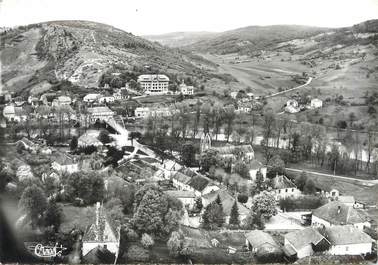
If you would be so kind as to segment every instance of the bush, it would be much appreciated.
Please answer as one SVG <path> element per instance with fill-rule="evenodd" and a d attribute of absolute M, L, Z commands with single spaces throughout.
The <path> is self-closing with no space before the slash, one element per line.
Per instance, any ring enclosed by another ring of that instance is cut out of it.
<path fill-rule="evenodd" d="M 131 245 L 127 252 L 127 258 L 129 261 L 140 262 L 147 262 L 149 259 L 149 251 L 145 249 L 140 246 L 136 245 Z"/>
<path fill-rule="evenodd" d="M 147 249 L 152 247 L 154 244 L 155 243 L 152 237 L 146 233 L 145 232 L 142 236 L 141 241 L 141 245 L 142 243 L 143 247 Z"/>
<path fill-rule="evenodd" d="M 299 198 L 289 198 L 281 199 L 279 202 L 280 209 L 284 211 L 307 210 L 315 209 L 325 204 L 326 202 L 325 198 L 320 198 L 316 196 L 303 196 Z"/>
<path fill-rule="evenodd" d="M 238 201 L 241 203 L 246 203 L 248 200 L 248 196 L 244 194 L 238 194 Z"/>

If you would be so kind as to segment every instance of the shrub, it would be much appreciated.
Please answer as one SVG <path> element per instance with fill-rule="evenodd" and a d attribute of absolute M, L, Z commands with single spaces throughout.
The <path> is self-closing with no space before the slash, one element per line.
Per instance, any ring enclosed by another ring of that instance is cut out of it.
<path fill-rule="evenodd" d="M 279 203 L 280 209 L 286 211 L 303 210 L 308 210 L 315 209 L 325 204 L 327 202 L 323 199 L 325 198 L 321 198 L 314 196 L 303 196 L 299 198 L 291 198 L 281 199 Z"/>
<path fill-rule="evenodd" d="M 144 262 L 148 261 L 149 259 L 149 251 L 137 245 L 131 245 L 127 252 L 127 259 L 131 261 Z"/>
<path fill-rule="evenodd" d="M 154 245 L 154 241 L 152 237 L 146 233 L 145 232 L 142 236 L 141 241 L 141 245 L 142 243 L 143 247 L 147 249 L 152 247 Z"/>
<path fill-rule="evenodd" d="M 245 194 L 238 194 L 238 201 L 241 203 L 246 203 L 248 200 L 248 196 Z"/>

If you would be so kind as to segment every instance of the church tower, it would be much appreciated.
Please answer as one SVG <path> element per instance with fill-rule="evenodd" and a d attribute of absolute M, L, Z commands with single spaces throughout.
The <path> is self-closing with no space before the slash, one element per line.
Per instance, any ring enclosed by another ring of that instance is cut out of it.
<path fill-rule="evenodd" d="M 203 134 L 203 136 L 201 138 L 200 152 L 202 153 L 210 148 L 211 148 L 211 137 L 209 133 L 205 133 L 207 134 Z"/>

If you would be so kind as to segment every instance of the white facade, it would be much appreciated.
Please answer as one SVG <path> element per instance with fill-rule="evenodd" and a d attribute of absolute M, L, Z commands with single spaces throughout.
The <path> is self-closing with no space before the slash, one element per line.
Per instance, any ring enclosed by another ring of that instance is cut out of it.
<path fill-rule="evenodd" d="M 316 216 L 312 215 L 311 226 L 316 227 L 330 227 L 334 225 L 323 219 Z M 363 231 L 364 227 L 371 227 L 371 225 L 370 223 L 366 221 L 367 222 L 357 223 L 353 224 L 353 226 L 362 231 Z"/>
<path fill-rule="evenodd" d="M 207 186 L 202 190 L 201 195 L 209 194 L 210 193 L 216 191 L 220 189 L 217 185 L 211 185 L 211 184 Z"/>
<path fill-rule="evenodd" d="M 12 105 L 7 105 L 9 106 L 5 106 L 3 110 L 3 115 L 6 120 L 9 121 L 21 122 L 26 120 L 27 118 L 28 117 L 24 114 L 19 114 L 22 112 L 21 109 L 22 111 L 21 107 L 16 107 Z M 20 113 L 18 113 L 19 111 Z"/>
<path fill-rule="evenodd" d="M 54 161 L 51 165 L 52 168 L 57 171 L 61 173 L 65 172 L 71 174 L 79 171 L 79 168 L 77 163 L 66 165 L 61 165 L 58 163 Z"/>
<path fill-rule="evenodd" d="M 152 109 L 147 107 L 137 107 L 135 110 L 135 117 L 140 118 L 146 118 L 149 116 L 155 116 L 160 117 L 169 116 L 173 113 L 172 112 L 169 107 L 161 108 L 156 108 Z"/>
<path fill-rule="evenodd" d="M 318 108 L 322 108 L 323 103 L 322 100 L 318 99 L 312 99 L 310 105 L 311 108 L 313 109 Z"/>
<path fill-rule="evenodd" d="M 183 83 L 181 84 L 180 84 L 179 88 L 181 93 L 184 95 L 193 95 L 194 93 L 194 87 L 192 86 L 188 86 Z"/>
<path fill-rule="evenodd" d="M 313 252 L 312 246 L 313 245 L 309 244 L 305 246 L 300 249 L 296 249 L 290 241 L 289 241 L 285 238 L 284 242 L 284 246 L 288 246 L 288 245 L 292 247 L 297 253 L 297 258 L 300 259 L 309 256 L 313 255 L 314 251 Z"/>
<path fill-rule="evenodd" d="M 98 100 L 99 103 L 113 103 L 115 100 L 116 99 L 112 96 L 103 96 L 105 97 L 100 97 Z"/>
<path fill-rule="evenodd" d="M 281 189 L 276 189 L 269 191 L 275 198 L 278 201 L 282 199 L 288 198 L 290 198 L 288 197 L 297 198 L 302 195 L 301 191 L 299 189 L 295 188 L 285 188 Z"/>
<path fill-rule="evenodd" d="M 356 255 L 367 254 L 372 252 L 372 243 L 362 243 L 358 244 L 354 244 L 340 245 L 335 245 L 331 246 L 328 252 L 329 254 L 334 255 Z"/>
<path fill-rule="evenodd" d="M 107 107 L 94 107 L 92 108 L 88 108 L 88 111 L 90 114 L 92 122 L 94 122 L 98 119 L 99 120 L 107 121 L 108 120 L 114 116 L 114 112 Z"/>
<path fill-rule="evenodd" d="M 102 96 L 99 94 L 86 94 L 88 95 L 84 96 L 83 101 L 87 103 L 91 103 L 95 101 L 100 97 Z"/>
<path fill-rule="evenodd" d="M 137 81 L 140 85 L 146 95 L 163 95 L 168 93 L 169 82 L 169 78 L 165 75 L 160 75 L 156 74 L 150 75 L 151 74 L 147 74 L 145 75 L 141 75 L 139 76 Z"/>

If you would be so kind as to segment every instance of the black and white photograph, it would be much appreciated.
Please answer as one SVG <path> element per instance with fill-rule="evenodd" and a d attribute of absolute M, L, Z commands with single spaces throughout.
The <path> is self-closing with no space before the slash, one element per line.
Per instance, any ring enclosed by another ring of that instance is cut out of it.
<path fill-rule="evenodd" d="M 377 264 L 378 224 L 378 0 L 56 0 L 0 0 L 0 264 L 285 264 Z"/>

